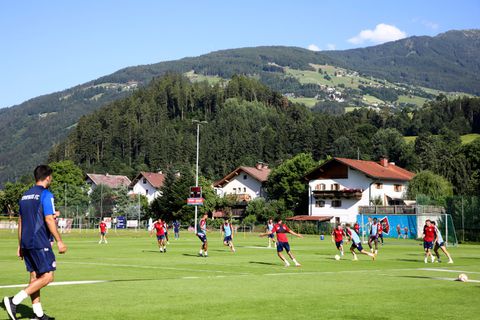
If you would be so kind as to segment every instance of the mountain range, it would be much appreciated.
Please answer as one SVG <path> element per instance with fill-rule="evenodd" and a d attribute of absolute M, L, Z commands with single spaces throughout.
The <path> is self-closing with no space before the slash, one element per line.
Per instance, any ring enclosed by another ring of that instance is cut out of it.
<path fill-rule="evenodd" d="M 238 73 L 255 77 L 275 90 L 295 99 L 311 99 L 313 105 L 329 102 L 349 104 L 359 107 L 366 105 L 414 106 L 442 92 L 461 92 L 472 95 L 480 95 L 480 80 L 478 75 L 480 70 L 480 30 L 454 30 L 431 37 L 412 37 L 371 47 L 339 51 L 328 51 L 316 52 L 296 47 L 270 46 L 222 50 L 196 57 L 126 68 L 92 81 L 58 92 L 34 98 L 16 106 L 0 109 L 0 185 L 7 181 L 13 181 L 31 170 L 36 164 L 45 161 L 51 148 L 64 139 L 82 116 L 90 113 L 107 104 L 130 95 L 139 87 L 147 85 L 152 79 L 168 73 L 181 73 L 195 81 L 202 80 L 211 82 L 225 81 Z"/>

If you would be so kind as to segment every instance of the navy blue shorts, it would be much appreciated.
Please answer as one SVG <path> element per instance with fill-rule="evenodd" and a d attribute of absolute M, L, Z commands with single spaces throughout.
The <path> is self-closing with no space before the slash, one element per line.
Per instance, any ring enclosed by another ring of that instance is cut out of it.
<path fill-rule="evenodd" d="M 378 239 L 378 235 L 372 235 L 369 237 L 369 241 L 374 241 Z"/>
<path fill-rule="evenodd" d="M 56 271 L 56 263 L 55 256 L 51 248 L 43 248 L 41 249 L 22 249 L 23 256 L 27 271 L 30 272 L 36 272 L 37 276 L 51 271 Z"/>
<path fill-rule="evenodd" d="M 197 235 L 199 239 L 200 239 L 202 243 L 205 243 L 207 240 L 207 236 L 205 234 L 201 233 L 197 234 Z"/>
<path fill-rule="evenodd" d="M 359 242 L 360 243 L 355 243 L 353 242 L 351 246 L 351 247 L 355 249 L 355 248 L 359 250 L 357 251 L 361 251 L 359 252 L 363 251 L 363 247 L 361 243 Z"/>
<path fill-rule="evenodd" d="M 231 242 L 232 241 L 232 237 L 230 236 L 225 236 L 224 238 L 224 242 Z"/>
<path fill-rule="evenodd" d="M 165 239 L 165 235 L 157 235 L 157 240 L 159 241 Z"/>
<path fill-rule="evenodd" d="M 340 241 L 336 242 L 338 241 L 335 242 L 337 249 L 341 248 L 339 247 L 343 245 L 343 240 L 342 240 Z"/>
<path fill-rule="evenodd" d="M 268 237 L 273 239 L 274 238 L 274 234 L 272 233 L 273 234 L 269 234 Z"/>
<path fill-rule="evenodd" d="M 424 241 L 424 249 L 432 249 L 433 247 L 433 241 Z"/>
<path fill-rule="evenodd" d="M 290 246 L 288 242 L 278 242 L 276 243 L 277 247 L 277 252 L 282 252 L 284 248 L 288 254 L 289 251 L 290 253 Z"/>
<path fill-rule="evenodd" d="M 445 246 L 445 242 L 441 242 L 441 243 L 436 242 L 435 244 L 435 248 L 436 247 L 442 248 L 441 247 Z"/>

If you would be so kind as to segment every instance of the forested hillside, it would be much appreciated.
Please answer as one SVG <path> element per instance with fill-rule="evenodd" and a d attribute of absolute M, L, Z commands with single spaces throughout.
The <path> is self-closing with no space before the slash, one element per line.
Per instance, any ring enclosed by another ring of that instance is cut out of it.
<path fill-rule="evenodd" d="M 34 165 L 46 160 L 50 148 L 64 139 L 76 125 L 80 117 L 116 100 L 129 96 L 136 89 L 147 85 L 152 79 L 170 72 L 192 75 L 192 79 L 208 80 L 212 83 L 226 81 L 236 74 L 247 75 L 256 79 L 293 100 L 315 108 L 315 110 L 341 114 L 348 110 L 361 107 L 418 108 L 441 92 L 410 85 L 414 84 L 451 91 L 461 90 L 474 94 L 479 92 L 479 51 L 478 30 L 449 32 L 435 37 L 413 37 L 369 48 L 341 51 L 315 52 L 300 48 L 279 46 L 233 49 L 214 52 L 200 56 L 154 64 L 126 68 L 112 74 L 64 91 L 35 98 L 12 108 L 0 109 L 0 186 L 7 181 L 14 181 L 31 170 Z"/>
<path fill-rule="evenodd" d="M 383 112 L 361 109 L 339 116 L 313 111 L 301 105 L 294 104 L 254 79 L 242 76 L 234 76 L 224 88 L 220 85 L 209 86 L 206 82 L 192 83 L 181 75 L 171 74 L 154 81 L 147 88 L 137 91 L 130 97 L 114 102 L 90 115 L 82 117 L 66 141 L 56 146 L 49 157 L 53 161 L 71 159 L 85 170 L 133 175 L 140 170 L 153 170 L 173 168 L 195 163 L 195 126 L 191 120 L 196 119 L 209 121 L 201 128 L 200 164 L 202 174 L 211 179 L 216 179 L 239 165 L 252 165 L 257 161 L 264 161 L 274 165 L 301 152 L 311 153 L 316 160 L 330 156 L 357 157 L 364 159 L 377 159 L 381 156 L 387 156 L 398 164 L 412 170 L 428 169 L 444 176 L 453 183 L 457 194 L 478 192 L 480 181 L 480 140 L 462 147 L 459 135 L 468 132 L 480 133 L 480 98 L 468 98 L 449 100 L 441 96 L 421 109 L 412 112 L 389 110 Z M 404 142 L 403 135 L 419 135 L 413 144 Z"/>

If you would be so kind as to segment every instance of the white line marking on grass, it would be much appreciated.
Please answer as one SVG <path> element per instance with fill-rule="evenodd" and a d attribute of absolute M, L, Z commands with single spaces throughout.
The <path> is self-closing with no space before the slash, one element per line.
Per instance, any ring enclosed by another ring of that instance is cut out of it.
<path fill-rule="evenodd" d="M 421 268 L 417 270 L 426 271 L 432 271 L 441 272 L 445 272 L 458 273 L 456 272 L 463 273 L 480 274 L 480 272 L 470 271 L 466 271 L 450 269 L 438 268 Z"/>
<path fill-rule="evenodd" d="M 121 264 L 102 263 L 92 262 L 67 262 L 65 261 L 61 264 L 71 264 L 94 265 L 100 266 L 117 267 L 127 267 L 131 268 L 150 269 L 172 270 L 179 271 L 199 272 L 218 273 L 235 274 L 239 274 L 243 275 L 248 273 L 240 273 L 228 271 L 214 270 L 199 269 L 181 268 L 173 267 L 153 266 L 143 265 Z"/>
<path fill-rule="evenodd" d="M 107 280 L 88 280 L 84 281 L 72 281 L 54 282 L 49 284 L 48 286 L 53 286 L 72 285 L 92 284 L 110 282 Z M 19 284 L 15 285 L 8 285 L 0 286 L 0 289 L 9 288 L 19 288 L 28 286 L 28 284 Z"/>

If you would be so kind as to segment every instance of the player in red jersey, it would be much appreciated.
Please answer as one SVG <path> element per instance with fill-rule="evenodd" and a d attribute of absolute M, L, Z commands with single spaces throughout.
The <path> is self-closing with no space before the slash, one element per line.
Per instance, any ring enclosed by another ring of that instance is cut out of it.
<path fill-rule="evenodd" d="M 429 255 L 431 258 L 431 262 L 434 263 L 435 259 L 434 255 L 432 254 L 433 244 L 437 239 L 436 231 L 435 226 L 431 224 L 431 220 L 427 219 L 423 230 L 423 236 L 425 255 L 424 262 L 428 264 L 428 259 Z"/>
<path fill-rule="evenodd" d="M 99 225 L 100 239 L 98 243 L 101 244 L 102 242 L 103 241 L 106 245 L 108 242 L 106 238 L 107 228 L 107 227 L 106 223 L 102 220 Z"/>
<path fill-rule="evenodd" d="M 153 225 L 153 227 L 151 231 L 151 235 L 153 232 L 153 230 L 156 230 L 157 242 L 158 242 L 159 250 L 161 253 L 166 252 L 165 237 L 165 232 L 162 220 L 159 218 Z"/>
<path fill-rule="evenodd" d="M 341 257 L 342 256 L 344 255 L 343 244 L 343 238 L 345 235 L 345 233 L 341 225 L 339 223 L 333 230 L 331 234 L 333 243 L 334 241 L 337 248 L 340 252 Z"/>
<path fill-rule="evenodd" d="M 302 266 L 295 258 L 291 252 L 290 247 L 288 241 L 287 232 L 300 238 L 304 237 L 300 234 L 298 234 L 293 231 L 289 229 L 287 225 L 283 223 L 280 218 L 277 223 L 274 225 L 272 230 L 267 232 L 259 235 L 262 237 L 272 234 L 276 234 L 277 240 L 277 254 L 280 259 L 284 262 L 286 267 L 290 266 L 290 264 L 285 258 L 281 252 L 285 249 L 289 257 L 290 257 L 297 267 Z"/>
<path fill-rule="evenodd" d="M 382 223 L 379 223 L 378 230 L 378 236 L 381 241 L 381 242 L 382 247 L 384 242 L 383 235 L 383 227 Z"/>

